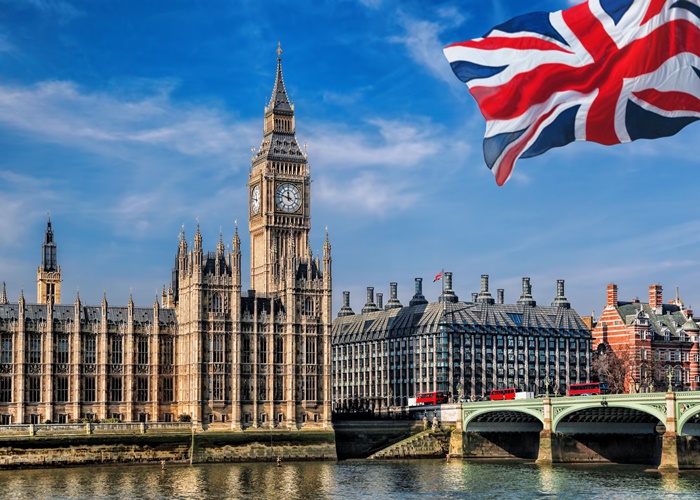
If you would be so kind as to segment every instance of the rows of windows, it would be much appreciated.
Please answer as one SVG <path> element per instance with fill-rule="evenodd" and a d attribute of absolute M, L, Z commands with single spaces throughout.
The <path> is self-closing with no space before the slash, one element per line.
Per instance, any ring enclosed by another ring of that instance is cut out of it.
<path fill-rule="evenodd" d="M 429 390 L 444 390 L 453 394 L 474 394 L 480 397 L 496 387 L 519 386 L 527 390 L 537 390 L 545 376 L 550 379 L 550 388 L 561 390 L 572 381 L 587 380 L 590 354 L 590 339 L 576 337 L 550 337 L 460 334 L 448 336 L 428 335 L 399 339 L 386 339 L 382 341 L 337 345 L 333 348 L 334 398 L 368 398 L 387 397 L 391 391 L 412 397 L 418 392 Z"/>

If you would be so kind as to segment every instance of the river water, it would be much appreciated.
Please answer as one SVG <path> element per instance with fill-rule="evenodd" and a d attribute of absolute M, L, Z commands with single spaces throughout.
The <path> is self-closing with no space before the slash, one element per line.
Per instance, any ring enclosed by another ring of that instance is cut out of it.
<path fill-rule="evenodd" d="M 308 462 L 284 462 L 279 467 L 271 463 L 183 465 L 169 465 L 162 471 L 160 465 L 108 466 L 52 469 L 0 470 L 0 497 L 18 499 L 142 499 L 269 498 L 277 500 L 303 498 L 339 499 L 470 498 L 498 499 L 541 498 L 597 498 L 608 499 L 700 498 L 700 471 L 686 471 L 674 474 L 661 474 L 649 467 L 611 464 L 599 465 L 557 465 L 550 467 L 538 466 L 528 461 L 463 461 L 455 458 L 447 462 L 443 460 Z"/>

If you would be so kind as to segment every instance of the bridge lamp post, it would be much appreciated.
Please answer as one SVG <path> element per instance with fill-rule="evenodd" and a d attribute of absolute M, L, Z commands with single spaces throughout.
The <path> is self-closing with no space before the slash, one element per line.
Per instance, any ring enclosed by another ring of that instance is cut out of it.
<path fill-rule="evenodd" d="M 673 376 L 671 369 L 669 368 L 667 371 L 668 386 L 667 391 L 668 392 L 673 392 L 672 384 L 672 380 Z"/>
<path fill-rule="evenodd" d="M 546 390 L 546 397 L 549 398 L 549 386 L 551 382 L 551 381 L 548 375 L 544 377 L 544 382 Z"/>

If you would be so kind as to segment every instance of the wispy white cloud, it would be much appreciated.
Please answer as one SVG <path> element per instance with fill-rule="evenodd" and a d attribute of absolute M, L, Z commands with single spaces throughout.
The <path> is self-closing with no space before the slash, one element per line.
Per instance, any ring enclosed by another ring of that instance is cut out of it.
<path fill-rule="evenodd" d="M 365 171 L 358 174 L 346 182 L 335 182 L 333 178 L 319 177 L 314 194 L 321 204 L 334 207 L 340 211 L 369 213 L 386 216 L 406 209 L 413 205 L 420 197 L 414 182 L 400 179 L 392 183 L 388 183 L 382 176 L 374 172 Z"/>
<path fill-rule="evenodd" d="M 425 164 L 427 159 L 434 156 L 448 140 L 443 134 L 443 128 L 419 117 L 412 117 L 404 120 L 389 120 L 382 118 L 369 119 L 364 126 L 350 130 L 340 125 L 331 126 L 325 123 L 319 123 L 308 128 L 309 150 L 313 161 L 323 165 L 325 169 L 348 169 L 355 170 L 359 168 L 390 169 L 411 169 Z"/>
<path fill-rule="evenodd" d="M 0 53 L 6 53 L 15 51 L 13 46 L 8 39 L 7 35 L 1 32 L 0 33 Z"/>
<path fill-rule="evenodd" d="M 403 30 L 403 34 L 391 37 L 390 41 L 404 45 L 408 53 L 413 60 L 435 76 L 453 84 L 454 76 L 442 52 L 444 44 L 438 37 L 447 27 L 458 26 L 463 22 L 464 16 L 453 9 L 440 9 L 438 13 L 439 21 L 433 21 L 422 19 L 417 19 L 401 11 L 397 13 L 398 22 Z"/>
<path fill-rule="evenodd" d="M 360 4 L 371 9 L 375 10 L 379 8 L 382 4 L 382 0 L 358 0 Z"/>
<path fill-rule="evenodd" d="M 113 154 L 113 145 L 125 144 L 142 145 L 161 148 L 192 156 L 234 155 L 236 139 L 242 137 L 253 138 L 253 127 L 248 123 L 231 123 L 217 110 L 176 104 L 170 101 L 168 89 L 157 89 L 152 95 L 135 99 L 121 98 L 105 93 L 81 91 L 75 83 L 64 81 L 47 81 L 27 88 L 0 84 L 0 124 L 30 133 L 38 140 L 70 145 L 88 150 Z"/>
<path fill-rule="evenodd" d="M 350 130 L 344 127 L 330 126 L 325 123 L 312 123 L 307 129 L 312 175 L 316 177 L 315 197 L 321 204 L 339 212 L 362 212 L 384 217 L 397 215 L 431 192 L 430 188 L 426 186 L 426 179 L 435 172 L 436 165 L 444 166 L 445 171 L 459 166 L 471 151 L 467 143 L 460 141 L 463 131 L 449 131 L 425 118 L 419 117 L 408 117 L 402 120 L 390 120 L 383 118 L 372 118 L 361 126 Z M 316 165 L 320 166 L 319 171 L 314 170 Z"/>
<path fill-rule="evenodd" d="M 66 0 L 24 0 L 25 4 L 34 8 L 45 15 L 53 18 L 62 23 L 67 22 L 79 16 L 83 15 L 82 11 Z"/>

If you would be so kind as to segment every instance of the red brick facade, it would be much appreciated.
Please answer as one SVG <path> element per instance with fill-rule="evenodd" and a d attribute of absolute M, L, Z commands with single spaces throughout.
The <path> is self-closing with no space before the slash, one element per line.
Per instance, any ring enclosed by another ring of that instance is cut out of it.
<path fill-rule="evenodd" d="M 628 376 L 625 383 L 627 392 L 649 392 L 654 370 L 672 374 L 673 390 L 700 390 L 699 336 L 700 328 L 692 317 L 692 311 L 685 309 L 682 302 L 678 298 L 666 304 L 663 303 L 662 286 L 657 284 L 649 286 L 649 302 L 644 303 L 637 299 L 625 302 L 619 301 L 617 285 L 611 283 L 607 288 L 607 303 L 597 323 L 592 331 L 594 351 L 603 344 L 618 356 L 626 359 L 629 364 Z M 665 381 L 659 381 L 657 375 L 656 388 Z"/>

